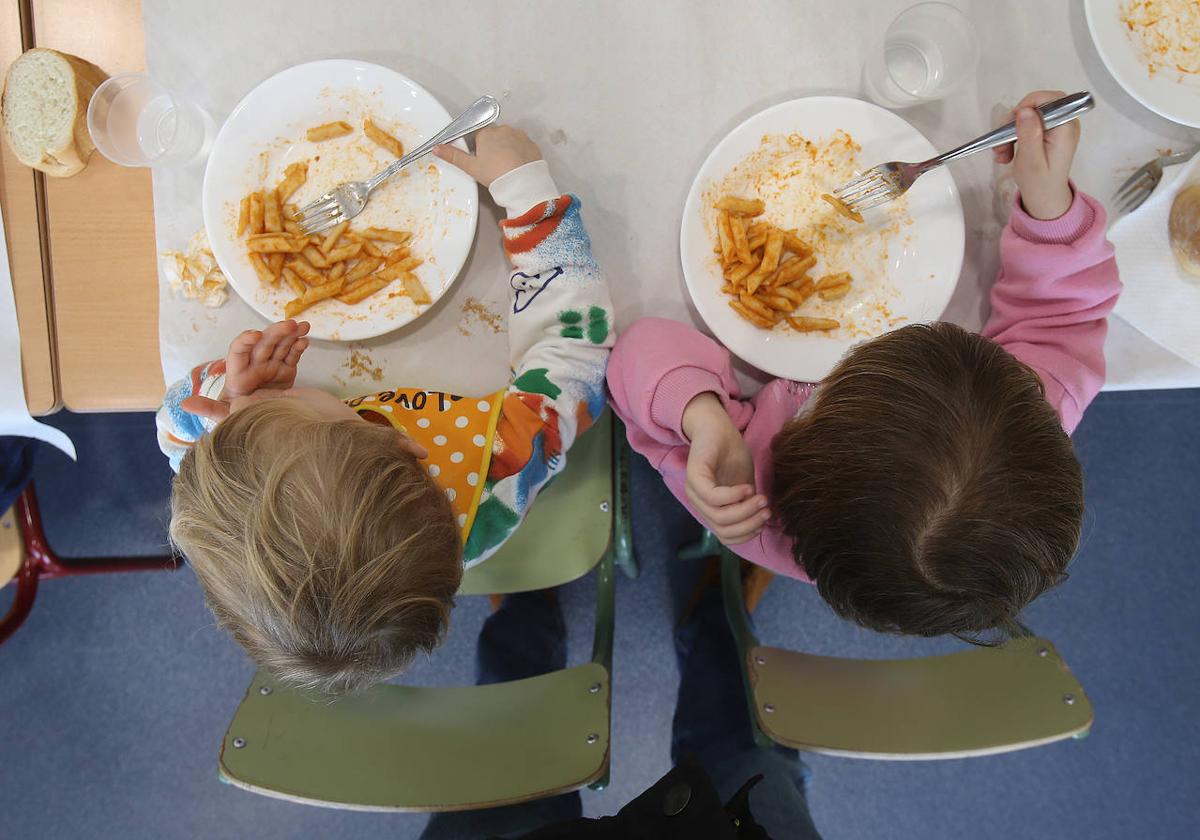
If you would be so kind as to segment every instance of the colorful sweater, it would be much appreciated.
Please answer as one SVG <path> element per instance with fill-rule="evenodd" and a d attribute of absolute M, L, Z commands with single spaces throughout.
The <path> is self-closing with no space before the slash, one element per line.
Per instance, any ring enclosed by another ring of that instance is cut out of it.
<path fill-rule="evenodd" d="M 444 422 L 447 435 L 466 432 L 465 440 L 481 438 L 465 421 L 476 422 L 467 409 L 475 405 L 485 421 L 491 451 L 482 460 L 487 475 L 468 512 L 461 498 L 462 483 L 450 487 L 442 470 L 431 464 L 430 473 L 445 487 L 464 528 L 465 564 L 468 568 L 496 552 L 524 518 L 539 490 L 566 465 L 565 454 L 577 437 L 597 419 L 605 406 L 604 373 L 614 336 L 612 307 L 605 279 L 592 256 L 577 197 L 559 194 L 543 160 L 516 169 L 493 182 L 490 192 L 510 217 L 500 224 L 506 250 L 514 269 L 510 276 L 509 346 L 513 378 L 507 390 L 475 399 L 421 390 L 394 390 L 347 400 L 360 414 L 378 414 L 379 405 L 408 410 L 420 403 L 418 440 L 446 441 L 436 425 Z M 176 471 L 190 446 L 211 427 L 181 408 L 182 401 L 194 393 L 217 398 L 223 387 L 224 361 L 198 366 L 190 377 L 172 385 L 157 416 L 159 444 Z M 473 488 L 478 477 L 466 472 L 457 478 Z"/>
<path fill-rule="evenodd" d="M 992 314 L 982 332 L 1037 372 L 1045 386 L 1047 400 L 1056 408 L 1068 433 L 1072 432 L 1104 381 L 1104 345 L 1107 315 L 1112 311 L 1121 287 L 1111 245 L 1105 239 L 1105 213 L 1099 202 L 1079 192 L 1066 215 L 1053 221 L 1035 220 L 1022 210 L 1018 197 L 1000 243 L 1002 270 L 992 290 Z M 691 510 L 684 491 L 689 444 L 681 429 L 683 411 L 692 398 L 710 390 L 720 398 L 753 454 L 756 487 L 761 491 L 772 486 L 771 442 L 783 425 L 795 417 L 817 385 L 776 379 L 751 398 L 742 396 L 727 349 L 687 325 L 648 317 L 632 324 L 615 346 L 607 376 L 614 410 L 626 424 L 630 444 L 659 470 L 672 493 Z M 742 557 L 782 575 L 808 580 L 792 553 L 791 543 L 780 529 L 769 525 L 753 540 L 730 548 Z"/>

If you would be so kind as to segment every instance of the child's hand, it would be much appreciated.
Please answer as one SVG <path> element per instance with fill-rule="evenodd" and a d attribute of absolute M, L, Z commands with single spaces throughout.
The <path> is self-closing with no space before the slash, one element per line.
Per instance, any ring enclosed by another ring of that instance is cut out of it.
<path fill-rule="evenodd" d="M 1074 197 L 1068 181 L 1071 165 L 1080 137 L 1079 120 L 1072 120 L 1046 133 L 1036 107 L 1066 95 L 1061 91 L 1037 91 L 1027 95 L 1018 105 L 1015 111 L 1017 138 L 1015 153 L 1012 143 L 994 149 L 995 160 L 1000 163 L 1013 163 L 1013 175 L 1020 192 L 1022 205 L 1028 214 L 1037 219 L 1048 220 L 1059 218 L 1071 207 Z"/>
<path fill-rule="evenodd" d="M 687 497 L 708 528 L 726 545 L 734 545 L 748 541 L 757 535 L 770 517 L 765 496 L 755 494 L 754 464 L 749 448 L 714 393 L 704 393 L 692 399 L 685 409 L 682 419 L 682 430 L 691 442 L 687 467 L 685 488 Z"/>
<path fill-rule="evenodd" d="M 473 155 L 447 144 L 435 147 L 434 154 L 461 169 L 485 187 L 489 187 L 496 179 L 525 164 L 542 159 L 542 155 L 536 144 L 520 129 L 504 125 L 486 127 L 475 135 L 475 151 Z"/>
<path fill-rule="evenodd" d="M 194 394 L 180 404 L 185 411 L 217 421 L 228 416 L 231 402 L 236 398 L 250 395 L 260 390 L 286 390 L 294 386 L 298 363 L 310 340 L 305 337 L 309 330 L 309 322 L 288 320 L 269 325 L 265 330 L 247 330 L 236 337 L 231 343 L 226 359 L 225 385 L 220 398 L 216 400 Z"/>

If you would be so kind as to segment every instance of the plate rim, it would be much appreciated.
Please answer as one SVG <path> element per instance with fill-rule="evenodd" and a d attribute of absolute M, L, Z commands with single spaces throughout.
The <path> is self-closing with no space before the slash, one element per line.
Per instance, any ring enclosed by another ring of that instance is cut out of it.
<path fill-rule="evenodd" d="M 689 216 L 699 210 L 700 195 L 699 184 L 701 176 L 714 158 L 731 138 L 753 121 L 767 114 L 804 102 L 834 101 L 840 103 L 854 103 L 851 107 L 865 106 L 869 110 L 885 113 L 891 118 L 898 119 L 936 151 L 936 146 L 918 129 L 894 111 L 858 97 L 833 94 L 815 94 L 792 98 L 766 107 L 749 115 L 717 140 L 696 171 L 684 201 L 679 230 L 679 252 L 680 266 L 689 300 L 704 324 L 716 337 L 716 330 L 708 321 L 696 300 L 688 275 L 685 249 L 685 231 Z M 957 267 L 955 280 L 935 320 L 944 314 L 960 282 L 965 258 L 966 225 L 961 193 L 949 168 L 942 168 L 948 178 L 957 210 L 956 217 L 962 229 L 962 236 L 957 239 Z M 788 373 L 761 364 L 743 356 L 722 341 L 722 346 L 733 356 L 754 368 L 772 376 L 793 381 L 811 381 L 797 379 Z M 855 341 L 848 344 L 853 346 L 861 342 Z"/>
<path fill-rule="evenodd" d="M 1192 117 L 1183 117 L 1171 112 L 1169 108 L 1153 100 L 1137 88 L 1135 82 L 1117 69 L 1115 60 L 1104 40 L 1097 35 L 1095 16 L 1100 13 L 1098 4 L 1109 0 L 1083 0 L 1084 14 L 1090 39 L 1110 77 L 1114 79 L 1123 91 L 1141 105 L 1157 115 L 1177 124 L 1194 128 L 1200 128 L 1200 89 L 1197 93 L 1197 106 L 1196 115 Z M 1120 0 L 1110 0 L 1116 4 Z"/>
<path fill-rule="evenodd" d="M 365 67 L 397 77 L 423 95 L 446 115 L 447 123 L 451 118 L 449 112 L 440 100 L 421 84 L 400 71 L 374 62 L 351 58 L 324 58 L 292 64 L 262 79 L 247 91 L 229 112 L 214 136 L 205 165 L 201 186 L 201 214 L 205 232 L 215 260 L 235 293 L 254 313 L 270 323 L 274 323 L 273 316 L 264 312 L 238 290 L 231 272 L 223 265 L 212 246 L 212 237 L 209 233 L 211 160 L 216 149 L 232 120 L 244 110 L 252 96 L 263 87 L 281 77 L 304 68 L 337 66 L 342 67 Z M 338 344 L 375 339 L 409 327 L 433 311 L 459 280 L 472 252 L 478 229 L 479 205 L 478 184 L 474 184 L 476 191 L 469 201 L 469 245 L 438 295 L 429 305 L 404 322 L 387 325 L 385 329 L 334 338 L 327 335 L 311 334 L 314 339 Z M 452 144 L 465 151 L 467 147 L 462 138 Z"/>

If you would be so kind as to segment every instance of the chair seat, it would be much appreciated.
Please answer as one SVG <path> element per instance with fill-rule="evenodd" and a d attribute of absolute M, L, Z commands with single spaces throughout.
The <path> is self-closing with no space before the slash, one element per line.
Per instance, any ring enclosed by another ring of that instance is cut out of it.
<path fill-rule="evenodd" d="M 255 677 L 227 732 L 221 750 L 220 768 L 225 780 L 242 788 L 295 801 L 363 810 L 436 811 L 516 803 L 572 790 L 601 777 L 607 766 L 609 743 L 609 674 L 602 665 L 590 663 L 529 679 L 482 686 L 441 688 L 383 685 L 332 704 L 280 685 L 262 671 Z"/>
<path fill-rule="evenodd" d="M 1092 708 L 1084 691 L 1048 640 L 1022 637 L 997 648 L 980 647 L 945 655 L 903 660 L 855 660 L 812 655 L 757 645 L 748 650 L 747 663 L 758 723 L 771 740 L 802 750 L 864 758 L 897 759 L 940 759 L 994 754 L 1039 745 L 1086 733 L 1092 722 Z"/>

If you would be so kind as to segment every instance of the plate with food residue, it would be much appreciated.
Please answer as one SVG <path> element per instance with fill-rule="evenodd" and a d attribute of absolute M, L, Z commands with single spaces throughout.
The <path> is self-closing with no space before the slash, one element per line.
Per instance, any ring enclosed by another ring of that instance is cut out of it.
<path fill-rule="evenodd" d="M 255 310 L 271 321 L 295 316 L 311 322 L 311 337 L 337 341 L 359 340 L 390 332 L 422 316 L 454 283 L 470 251 L 477 224 L 478 188 L 470 176 L 430 155 L 414 163 L 373 193 L 365 209 L 352 222 L 323 235 L 303 237 L 290 214 L 345 181 L 364 180 L 441 130 L 452 117 L 432 95 L 414 81 L 391 69 L 356 60 L 321 60 L 291 67 L 260 83 L 233 109 L 215 140 L 203 181 L 203 216 L 214 256 L 234 289 Z"/>
<path fill-rule="evenodd" d="M 1195 0 L 1085 0 L 1084 6 L 1090 35 L 1105 66 L 1123 89 L 1139 102 L 1161 116 L 1184 125 L 1200 127 L 1200 3 Z"/>
<path fill-rule="evenodd" d="M 828 195 L 837 187 L 878 163 L 892 159 L 918 161 L 934 156 L 937 151 L 915 128 L 890 111 L 857 99 L 821 96 L 783 102 L 750 117 L 717 144 L 695 177 L 684 208 L 680 246 L 685 280 L 694 305 L 717 338 L 739 357 L 769 374 L 802 381 L 818 381 L 853 345 L 908 323 L 934 320 L 942 314 L 957 284 L 966 243 L 960 194 L 946 168 L 927 173 L 901 198 L 856 217 Z"/>

